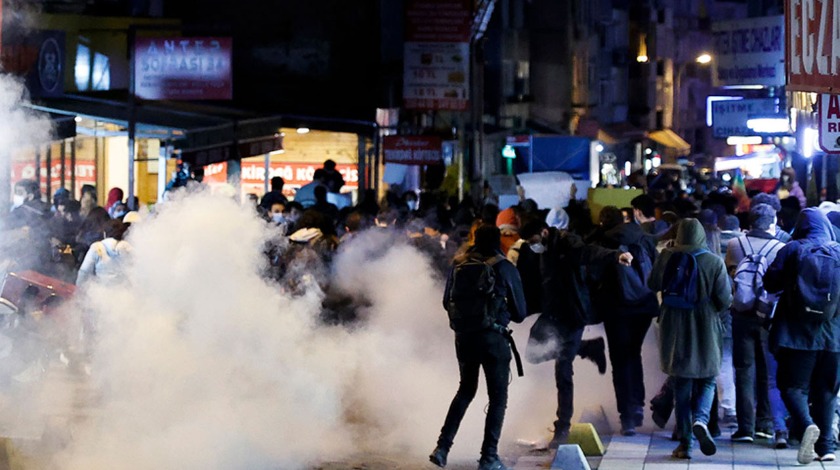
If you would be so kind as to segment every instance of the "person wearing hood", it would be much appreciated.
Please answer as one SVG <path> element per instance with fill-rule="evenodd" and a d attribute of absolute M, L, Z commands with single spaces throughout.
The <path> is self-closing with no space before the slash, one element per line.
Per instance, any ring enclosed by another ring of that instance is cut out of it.
<path fill-rule="evenodd" d="M 545 250 L 540 259 L 540 274 L 542 281 L 542 313 L 531 329 L 526 357 L 534 364 L 554 360 L 555 380 L 558 401 L 553 436 L 548 445 L 553 448 L 567 440 L 574 411 L 574 400 L 573 363 L 576 356 L 589 359 L 596 363 L 600 374 L 606 373 L 605 343 L 603 338 L 583 339 L 585 326 L 600 323 L 597 313 L 592 307 L 589 285 L 592 278 L 591 273 L 604 271 L 607 265 L 618 263 L 629 265 L 633 259 L 629 253 L 584 243 L 581 237 L 569 230 L 550 229 L 541 237 Z"/>
<path fill-rule="evenodd" d="M 702 452 L 707 456 L 716 453 L 716 447 L 708 428 L 715 387 L 715 377 L 720 373 L 723 350 L 723 328 L 722 316 L 728 309 L 731 303 L 732 295 L 729 277 L 722 259 L 706 250 L 706 236 L 702 225 L 697 219 L 684 219 L 678 223 L 675 245 L 663 251 L 655 263 L 648 284 L 653 291 L 667 292 L 680 283 L 689 279 L 675 279 L 679 262 L 693 257 L 696 271 L 684 274 L 697 283 L 685 282 L 685 286 L 697 288 L 696 292 L 685 291 L 686 296 L 698 299 L 691 308 L 682 308 L 669 305 L 664 301 L 660 308 L 660 360 L 662 371 L 673 378 L 674 386 L 677 435 L 681 438 L 678 447 L 672 452 L 672 458 L 691 459 L 692 433 L 697 437 Z"/>
<path fill-rule="evenodd" d="M 460 385 L 447 413 L 436 447 L 429 457 L 430 461 L 441 468 L 446 466 L 448 454 L 462 420 L 477 391 L 480 368 L 484 370 L 489 398 L 479 470 L 508 470 L 498 457 L 498 444 L 507 403 L 510 372 L 511 350 L 507 329 L 509 322 L 522 323 L 527 313 L 520 277 L 515 267 L 505 259 L 500 249 L 501 232 L 496 226 L 482 225 L 476 231 L 474 244 L 464 255 L 463 259 L 455 259 L 456 266 L 469 258 L 491 264 L 496 279 L 493 285 L 497 296 L 506 300 L 500 303 L 493 327 L 477 331 L 455 331 L 455 346 L 460 374 Z M 445 308 L 449 311 L 455 278 L 455 268 L 453 268 L 447 280 L 443 299 Z"/>
<path fill-rule="evenodd" d="M 105 207 L 109 214 L 113 218 L 117 218 L 115 215 L 115 209 L 117 205 L 121 203 L 124 196 L 123 189 L 116 187 L 109 190 Z"/>
<path fill-rule="evenodd" d="M 503 253 L 507 253 L 520 237 L 519 235 L 520 221 L 519 217 L 514 207 L 510 207 L 499 212 L 495 222 L 501 233 L 501 249 Z"/>
<path fill-rule="evenodd" d="M 833 229 L 828 219 L 818 208 L 808 208 L 800 213 L 792 235 L 793 240 L 780 250 L 764 276 L 764 288 L 771 293 L 781 293 L 770 331 L 769 344 L 778 362 L 777 382 L 785 404 L 792 418 L 791 434 L 803 433 L 797 458 L 800 464 L 806 464 L 815 460 L 834 461 L 836 445 L 832 428 L 837 393 L 840 388 L 840 314 L 828 320 L 812 320 L 807 317 L 806 301 L 800 292 L 803 285 L 816 284 L 816 279 L 806 279 L 800 267 L 806 259 L 812 262 L 818 255 L 813 251 L 820 251 L 819 257 L 828 257 L 835 267 L 840 260 L 840 248 L 836 243 Z"/>
<path fill-rule="evenodd" d="M 657 254 L 655 238 L 645 232 L 638 223 L 625 223 L 621 210 L 613 206 L 605 206 L 600 215 L 600 234 L 595 242 L 607 249 L 619 249 L 630 252 L 633 256 L 633 266 L 629 268 L 613 264 L 608 265 L 602 274 L 593 299 L 593 307 L 601 312 L 607 340 L 617 407 L 619 411 L 622 435 L 635 436 L 635 429 L 642 425 L 645 400 L 644 378 L 641 353 L 643 343 L 652 320 L 658 313 L 658 304 L 655 294 L 649 291 L 631 302 L 624 298 L 620 276 L 630 271 L 641 287 L 648 281 L 642 278 L 645 264 L 649 273 Z"/>

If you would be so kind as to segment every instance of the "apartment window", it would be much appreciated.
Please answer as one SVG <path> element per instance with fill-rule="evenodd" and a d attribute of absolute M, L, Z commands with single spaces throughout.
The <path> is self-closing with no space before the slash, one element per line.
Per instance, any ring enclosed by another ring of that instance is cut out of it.
<path fill-rule="evenodd" d="M 665 75 L 665 61 L 662 59 L 657 59 L 656 66 L 657 76 L 662 77 Z"/>
<path fill-rule="evenodd" d="M 665 127 L 664 124 L 664 111 L 660 110 L 656 111 L 656 129 L 662 129 Z"/>

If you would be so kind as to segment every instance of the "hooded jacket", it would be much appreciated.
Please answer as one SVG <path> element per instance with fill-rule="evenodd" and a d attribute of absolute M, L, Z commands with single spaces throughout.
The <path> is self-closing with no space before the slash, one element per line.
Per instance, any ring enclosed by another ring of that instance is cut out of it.
<path fill-rule="evenodd" d="M 572 328 L 581 328 L 587 325 L 601 322 L 592 306 L 590 297 L 589 285 L 593 278 L 593 274 L 603 272 L 609 264 L 618 262 L 619 251 L 606 249 L 596 245 L 588 245 L 578 236 L 568 231 L 559 231 L 552 228 L 545 242 L 547 250 L 540 256 L 540 268 L 543 286 L 543 314 L 552 316 L 556 320 Z"/>
<path fill-rule="evenodd" d="M 699 298 L 705 299 L 692 310 L 673 308 L 663 304 L 660 308 L 660 360 L 662 371 L 670 376 L 686 378 L 706 378 L 718 375 L 721 365 L 724 324 L 721 317 L 730 307 L 732 295 L 728 273 L 721 258 L 708 251 L 697 255 Z M 677 252 L 689 253 L 707 248 L 704 227 L 695 219 L 686 219 L 679 222 L 674 247 L 665 250 L 655 262 L 649 282 L 650 289 L 662 292 L 665 282 L 665 269 L 670 258 Z"/>
<path fill-rule="evenodd" d="M 599 313 L 599 317 L 606 319 L 631 314 L 646 314 L 649 319 L 657 313 L 658 305 L 655 297 L 651 296 L 650 301 L 640 306 L 623 305 L 618 280 L 618 264 L 612 263 L 605 267 L 604 272 L 599 276 L 600 280 L 593 298 L 593 306 Z M 609 249 L 615 249 L 636 247 L 640 250 L 647 252 L 649 259 L 653 262 L 657 259 L 656 241 L 655 237 L 645 232 L 639 224 L 633 223 L 625 223 L 617 226 L 605 232 L 598 242 L 602 246 Z M 643 282 L 647 282 L 646 278 Z"/>
<path fill-rule="evenodd" d="M 510 322 L 521 323 L 527 315 L 527 309 L 520 276 L 515 266 L 505 258 L 492 265 L 496 275 L 495 288 L 497 294 L 506 298 L 505 309 L 497 320 L 498 325 L 506 328 Z M 455 266 L 450 269 L 446 284 L 443 299 L 444 309 L 448 309 L 451 290 L 454 278 Z M 470 257 L 483 261 L 487 260 L 491 257 L 483 256 L 471 247 L 467 252 L 456 258 L 454 264 L 461 262 Z M 496 254 L 503 257 L 502 252 Z"/>
<path fill-rule="evenodd" d="M 793 240 L 780 250 L 764 276 L 764 286 L 767 291 L 773 293 L 782 292 L 773 320 L 769 339 L 771 348 L 786 348 L 800 350 L 840 352 L 840 316 L 828 322 L 806 322 L 799 319 L 791 311 L 790 304 L 796 301 L 793 297 L 793 287 L 797 281 L 798 270 L 797 265 L 799 259 L 811 246 L 826 244 L 835 240 L 834 230 L 825 215 L 819 209 L 809 208 L 801 211 L 792 235 Z"/>

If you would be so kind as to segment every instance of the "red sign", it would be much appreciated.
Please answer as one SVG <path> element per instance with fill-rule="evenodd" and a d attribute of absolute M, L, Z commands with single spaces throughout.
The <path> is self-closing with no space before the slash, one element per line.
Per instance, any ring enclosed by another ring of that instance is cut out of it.
<path fill-rule="evenodd" d="M 472 20 L 472 0 L 410 0 L 406 3 L 403 84 L 403 104 L 406 109 L 465 111 L 468 107 L 469 91 L 468 87 Z"/>
<path fill-rule="evenodd" d="M 96 166 L 94 161 L 77 161 L 75 169 L 75 185 L 78 193 L 82 185 L 87 184 L 96 185 Z M 12 185 L 19 181 L 27 179 L 32 180 L 37 178 L 34 162 L 15 162 L 12 166 L 12 170 L 11 181 Z M 52 194 L 56 190 L 61 187 L 61 165 L 58 161 L 57 163 L 52 164 L 50 177 L 51 189 Z M 42 160 L 40 164 L 40 187 L 42 194 L 46 194 L 46 162 Z M 68 161 L 68 166 L 64 169 L 65 173 L 65 187 L 69 187 L 69 183 L 72 177 Z M 79 193 L 74 197 L 80 197 Z"/>
<path fill-rule="evenodd" d="M 135 41 L 134 55 L 135 93 L 138 98 L 151 100 L 232 100 L 232 69 L 231 65 L 232 43 L 231 38 L 158 38 L 138 37 Z"/>
<path fill-rule="evenodd" d="M 406 5 L 405 42 L 470 42 L 472 19 L 472 0 L 409 0 Z"/>
<path fill-rule="evenodd" d="M 827 93 L 836 92 L 840 86 L 837 77 L 840 72 L 840 35 L 833 32 L 840 29 L 840 15 L 835 14 L 840 10 L 840 0 L 785 0 L 786 56 L 786 69 L 788 90 Z"/>
<path fill-rule="evenodd" d="M 442 163 L 442 138 L 435 136 L 386 136 L 383 140 L 384 161 L 387 163 L 395 163 L 409 165 L 432 165 Z"/>

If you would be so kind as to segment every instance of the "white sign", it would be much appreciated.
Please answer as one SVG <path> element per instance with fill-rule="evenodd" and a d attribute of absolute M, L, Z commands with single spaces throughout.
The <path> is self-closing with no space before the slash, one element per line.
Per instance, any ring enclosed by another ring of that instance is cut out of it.
<path fill-rule="evenodd" d="M 450 110 L 461 111 L 466 110 L 468 105 L 469 57 L 469 43 L 419 42 L 405 42 L 404 76 L 404 104 L 407 109 Z"/>
<path fill-rule="evenodd" d="M 823 151 L 833 153 L 840 153 L 840 95 L 832 94 L 821 94 L 819 106 L 819 146 Z"/>
<path fill-rule="evenodd" d="M 747 120 L 756 118 L 769 117 L 778 115 L 778 100 L 774 98 L 765 98 L 761 99 L 748 99 L 729 101 L 720 101 L 712 102 L 712 117 L 713 137 L 722 139 L 734 136 L 745 136 L 760 135 L 747 126 Z"/>
<path fill-rule="evenodd" d="M 785 54 L 784 15 L 744 19 L 714 23 L 712 28 L 714 41 L 714 57 L 717 75 L 717 86 L 750 85 L 779 86 L 785 85 Z"/>

